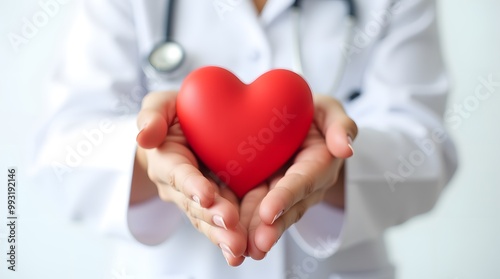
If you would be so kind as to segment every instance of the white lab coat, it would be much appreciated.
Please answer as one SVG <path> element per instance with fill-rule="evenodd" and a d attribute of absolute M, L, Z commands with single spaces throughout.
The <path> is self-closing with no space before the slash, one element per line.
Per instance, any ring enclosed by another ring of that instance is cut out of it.
<path fill-rule="evenodd" d="M 37 162 L 39 173 L 49 180 L 46 186 L 59 185 L 50 193 L 62 193 L 58 198 L 70 218 L 85 220 L 106 233 L 121 237 L 120 255 L 129 273 L 139 278 L 393 278 L 395 273 L 385 250 L 383 234 L 386 229 L 430 210 L 454 172 L 456 160 L 453 144 L 447 136 L 442 118 L 448 87 L 448 81 L 440 54 L 434 0 L 408 0 L 391 7 L 389 0 L 357 0 L 358 18 L 354 41 L 347 47 L 341 44 L 345 29 L 345 1 L 304 0 L 300 28 L 304 75 L 314 92 L 329 94 L 343 101 L 347 111 L 359 126 L 359 134 L 354 144 L 356 154 L 346 162 L 346 207 L 344 212 L 322 204 L 309 210 L 303 218 L 287 232 L 263 261 L 246 260 L 240 268 L 228 267 L 219 249 L 195 230 L 175 206 L 156 200 L 130 208 L 128 202 L 136 144 L 135 118 L 143 95 L 152 90 L 177 90 L 183 79 L 155 81 L 147 79 L 141 70 L 141 63 L 155 45 L 164 39 L 166 0 L 84 0 L 70 34 L 61 65 L 55 75 L 50 100 L 51 117 L 40 135 Z M 261 15 L 257 16 L 251 1 L 217 0 L 213 1 L 177 0 L 173 30 L 175 40 L 182 44 L 187 52 L 189 70 L 209 64 L 227 67 L 247 83 L 266 71 L 276 67 L 293 69 L 293 33 L 290 9 L 293 0 L 269 0 Z M 341 55 L 348 55 L 349 61 L 338 92 L 329 92 L 338 70 Z M 358 98 L 348 101 L 355 91 L 362 92 Z"/>

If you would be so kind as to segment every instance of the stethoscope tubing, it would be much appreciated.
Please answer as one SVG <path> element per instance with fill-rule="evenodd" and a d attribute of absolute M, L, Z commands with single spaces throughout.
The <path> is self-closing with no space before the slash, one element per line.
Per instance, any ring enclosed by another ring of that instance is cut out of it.
<path fill-rule="evenodd" d="M 182 64 L 186 62 L 186 56 L 184 48 L 178 43 L 173 40 L 173 31 L 174 13 L 176 0 L 169 0 L 167 4 L 165 24 L 165 40 L 154 47 L 148 56 L 145 62 L 144 69 L 145 74 L 149 77 L 159 79 L 159 78 L 166 79 L 177 78 L 181 75 L 174 73 L 181 68 Z M 292 15 L 294 40 L 293 70 L 299 74 L 304 75 L 302 59 L 300 21 L 301 9 L 302 0 L 295 0 L 292 5 L 291 10 Z M 170 64 L 177 64 L 167 69 L 160 69 L 154 64 L 159 65 L 152 60 L 159 55 L 157 52 L 160 51 L 163 45 L 165 51 L 163 58 L 168 59 L 167 50 L 169 44 L 181 49 L 182 55 L 178 60 Z M 353 40 L 354 34 L 354 28 L 356 21 L 356 8 L 354 0 L 345 0 L 347 6 L 346 29 L 342 43 L 347 44 Z M 341 82 L 347 67 L 348 59 L 345 55 L 341 54 L 337 71 L 331 89 L 327 92 L 335 92 L 338 88 Z M 152 55 L 156 53 L 157 55 Z"/>

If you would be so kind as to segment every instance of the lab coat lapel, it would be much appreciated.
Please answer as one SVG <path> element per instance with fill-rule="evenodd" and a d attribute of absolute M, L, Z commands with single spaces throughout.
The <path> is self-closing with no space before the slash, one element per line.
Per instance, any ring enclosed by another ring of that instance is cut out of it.
<path fill-rule="evenodd" d="M 270 23 L 293 4 L 294 0 L 268 0 L 261 14 L 260 18 L 262 25 L 266 25 Z"/>

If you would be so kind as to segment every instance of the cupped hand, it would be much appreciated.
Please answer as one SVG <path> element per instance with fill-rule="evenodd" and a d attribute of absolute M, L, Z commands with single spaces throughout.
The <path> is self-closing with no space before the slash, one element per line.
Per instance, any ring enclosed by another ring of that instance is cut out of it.
<path fill-rule="evenodd" d="M 145 97 L 137 121 L 140 131 L 137 137 L 137 141 L 139 145 L 137 152 L 137 161 L 146 169 L 149 179 L 156 185 L 160 198 L 165 201 L 175 203 L 186 215 L 196 229 L 208 237 L 212 242 L 220 247 L 229 265 L 237 266 L 242 263 L 244 259 L 243 254 L 246 250 L 247 236 L 247 230 L 239 223 L 238 199 L 229 189 L 217 186 L 213 180 L 204 176 L 200 170 L 196 157 L 189 148 L 176 116 L 175 101 L 177 96 L 177 92 L 152 92 Z"/>
<path fill-rule="evenodd" d="M 353 120 L 347 116 L 340 102 L 328 96 L 316 95 L 314 100 L 315 104 L 315 112 L 314 121 L 304 142 L 289 166 L 280 171 L 266 183 L 250 191 L 243 199 L 240 206 L 241 223 L 248 229 L 248 241 L 246 254 L 255 259 L 262 259 L 288 228 L 299 220 L 310 207 L 320 202 L 325 201 L 337 207 L 343 207 L 343 179 L 339 179 L 343 174 L 343 167 L 344 159 L 353 155 L 352 140 L 357 136 L 357 127 Z"/>
<path fill-rule="evenodd" d="M 139 144 L 138 157 L 147 170 L 149 177 L 157 186 L 159 195 L 163 200 L 174 203 L 183 210 L 196 228 L 222 249 L 223 254 L 230 265 L 237 266 L 244 261 L 243 253 L 255 259 L 262 259 L 288 228 L 300 219 L 309 207 L 324 200 L 338 207 L 343 207 L 343 181 L 338 179 L 342 174 L 343 159 L 353 155 L 351 141 L 357 134 L 356 125 L 345 113 L 340 103 L 334 99 L 324 96 L 315 96 L 315 117 L 307 138 L 289 166 L 286 166 L 271 179 L 247 193 L 240 203 L 229 189 L 217 186 L 213 181 L 202 174 L 195 156 L 189 148 L 176 117 L 175 104 L 176 92 L 155 92 L 147 95 L 143 102 L 143 106 L 138 118 L 138 125 L 141 130 L 137 138 Z"/>

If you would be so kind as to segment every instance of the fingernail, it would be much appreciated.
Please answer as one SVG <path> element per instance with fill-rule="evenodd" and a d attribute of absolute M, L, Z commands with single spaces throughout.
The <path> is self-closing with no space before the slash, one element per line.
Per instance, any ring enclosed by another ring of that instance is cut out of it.
<path fill-rule="evenodd" d="M 226 225 L 222 217 L 218 215 L 214 215 L 212 219 L 214 224 L 220 227 L 225 229 L 226 231 L 227 229 Z"/>
<path fill-rule="evenodd" d="M 138 139 L 142 132 L 143 132 L 147 125 L 147 123 L 143 123 L 137 134 L 136 139 Z"/>
<path fill-rule="evenodd" d="M 139 130 L 139 133 L 143 131 L 148 125 L 148 123 L 146 122 L 142 124 Z"/>
<path fill-rule="evenodd" d="M 201 202 L 199 197 L 197 195 L 193 195 L 192 197 L 193 201 L 197 203 L 197 204 L 201 206 Z"/>
<path fill-rule="evenodd" d="M 354 150 L 352 146 L 353 142 L 352 138 L 349 136 L 347 136 L 348 143 L 348 147 L 351 149 L 353 156 L 354 154 Z"/>
<path fill-rule="evenodd" d="M 271 223 L 271 225 L 274 224 L 275 221 L 283 215 L 284 211 L 285 210 L 282 210 L 277 214 L 276 215 Z"/>
<path fill-rule="evenodd" d="M 222 251 L 223 254 L 225 258 L 229 265 L 228 259 L 231 257 L 235 258 L 235 256 L 233 252 L 231 250 L 226 244 L 222 243 L 220 243 L 219 246 Z"/>

